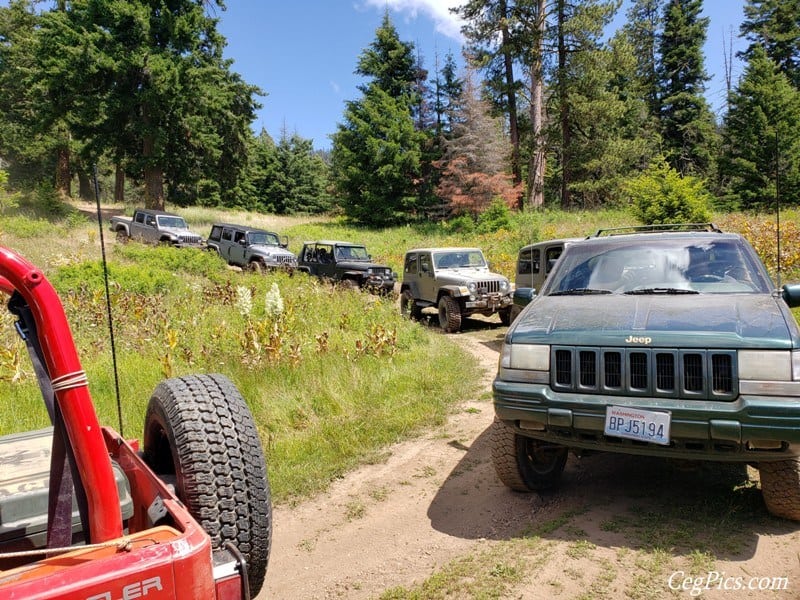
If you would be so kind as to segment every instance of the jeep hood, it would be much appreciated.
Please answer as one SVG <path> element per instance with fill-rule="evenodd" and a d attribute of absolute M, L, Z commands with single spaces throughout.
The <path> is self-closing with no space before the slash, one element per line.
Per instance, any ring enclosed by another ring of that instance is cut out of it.
<path fill-rule="evenodd" d="M 800 348 L 800 332 L 796 321 L 782 300 L 765 294 L 691 295 L 630 296 L 626 295 L 540 296 L 533 300 L 508 333 L 507 340 L 516 343 L 541 343 L 562 345 L 621 346 L 629 336 L 650 339 L 649 345 L 655 347 L 708 348 L 772 348 L 779 349 Z"/>
<path fill-rule="evenodd" d="M 187 228 L 165 227 L 160 227 L 159 230 L 160 232 L 164 232 L 172 234 L 176 236 L 183 236 L 190 235 L 198 237 L 202 237 Z"/>
<path fill-rule="evenodd" d="M 385 265 L 375 263 L 368 261 L 354 261 L 341 261 L 337 262 L 337 266 L 342 269 L 358 271 L 365 271 L 370 268 L 387 269 L 391 272 L 391 268 Z"/>
<path fill-rule="evenodd" d="M 437 270 L 436 276 L 439 281 L 451 281 L 455 283 L 474 281 L 499 280 L 508 279 L 502 275 L 492 272 L 487 268 L 463 267 L 465 268 L 441 269 Z"/>
<path fill-rule="evenodd" d="M 252 244 L 250 247 L 251 252 L 260 253 L 268 255 L 275 255 L 279 256 L 284 255 L 290 255 L 294 256 L 290 251 L 277 245 L 261 244 Z"/>

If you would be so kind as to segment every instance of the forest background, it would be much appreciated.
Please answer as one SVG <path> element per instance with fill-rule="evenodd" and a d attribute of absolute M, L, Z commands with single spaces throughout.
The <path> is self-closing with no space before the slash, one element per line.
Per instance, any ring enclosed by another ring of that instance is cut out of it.
<path fill-rule="evenodd" d="M 364 78 L 359 97 L 347 102 L 329 152 L 314 151 L 311 141 L 288 133 L 277 140 L 252 130 L 259 90 L 232 71 L 218 27 L 225 3 L 198 0 L 113 2 L 90 0 L 43 2 L 12 0 L 0 10 L 0 153 L 11 186 L 91 199 L 94 168 L 116 201 L 153 207 L 198 205 L 279 214 L 334 212 L 365 226 L 386 226 L 438 218 L 473 219 L 498 199 L 514 211 L 552 207 L 589 210 L 629 205 L 644 183 L 669 190 L 678 178 L 693 199 L 715 210 L 766 210 L 780 201 L 797 204 L 800 176 L 800 0 L 746 0 L 739 34 L 748 44 L 739 56 L 746 64 L 738 82 L 728 76 L 727 109 L 718 123 L 703 94 L 707 80 L 703 53 L 709 19 L 700 17 L 703 0 L 636 0 L 627 6 L 624 25 L 610 37 L 605 33 L 622 3 L 597 0 L 467 0 L 455 10 L 464 21 L 466 71 L 459 72 L 453 55 L 435 58 L 436 72 L 428 72 L 413 43 L 400 40 L 387 10 L 371 44 L 354 59 L 355 71 Z"/>

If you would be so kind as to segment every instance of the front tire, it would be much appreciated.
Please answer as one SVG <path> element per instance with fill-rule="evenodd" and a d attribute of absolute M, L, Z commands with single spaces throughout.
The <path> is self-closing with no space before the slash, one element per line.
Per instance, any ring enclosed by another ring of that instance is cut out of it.
<path fill-rule="evenodd" d="M 411 291 L 407 289 L 400 294 L 400 310 L 403 317 L 414 320 L 419 320 L 421 317 L 421 308 L 416 305 L 415 300 Z"/>
<path fill-rule="evenodd" d="M 502 325 L 507 326 L 512 322 L 512 314 L 513 306 L 508 308 L 500 310 L 499 315 Z"/>
<path fill-rule="evenodd" d="M 770 462 L 759 463 L 759 471 L 762 493 L 768 511 L 775 516 L 795 521 L 800 521 L 800 458 Z"/>
<path fill-rule="evenodd" d="M 492 460 L 498 477 L 503 484 L 513 490 L 521 492 L 537 491 L 555 487 L 558 483 L 565 467 L 568 451 L 565 447 L 520 435 L 500 420 L 495 419 L 490 433 Z"/>
<path fill-rule="evenodd" d="M 439 316 L 439 324 L 443 331 L 447 333 L 455 333 L 460 331 L 462 319 L 461 308 L 457 300 L 449 296 L 445 295 L 440 298 L 438 306 Z"/>
<path fill-rule="evenodd" d="M 146 410 L 143 441 L 145 462 L 161 477 L 175 482 L 176 494 L 209 535 L 214 550 L 221 549 L 231 541 L 246 559 L 249 588 L 254 598 L 263 585 L 270 551 L 272 522 L 270 494 L 266 466 L 258 433 L 252 415 L 240 393 L 231 381 L 222 375 L 198 375 L 165 380 L 156 387 Z"/>
<path fill-rule="evenodd" d="M 257 274 L 263 274 L 266 270 L 265 264 L 258 260 L 251 260 L 247 265 L 247 271 Z"/>

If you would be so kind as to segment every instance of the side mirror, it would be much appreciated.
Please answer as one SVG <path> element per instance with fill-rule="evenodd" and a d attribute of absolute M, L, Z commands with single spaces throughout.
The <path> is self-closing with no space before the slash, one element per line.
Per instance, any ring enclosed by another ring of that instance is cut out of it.
<path fill-rule="evenodd" d="M 787 305 L 791 308 L 794 308 L 800 306 L 800 284 L 783 285 L 782 292 L 782 296 Z"/>
<path fill-rule="evenodd" d="M 285 236 L 281 236 L 280 241 L 280 245 L 283 249 L 288 248 L 289 240 L 288 242 L 288 237 L 284 235 Z"/>
<path fill-rule="evenodd" d="M 523 307 L 528 305 L 536 295 L 536 289 L 529 287 L 522 287 L 514 290 L 513 298 L 513 302 L 515 305 Z"/>

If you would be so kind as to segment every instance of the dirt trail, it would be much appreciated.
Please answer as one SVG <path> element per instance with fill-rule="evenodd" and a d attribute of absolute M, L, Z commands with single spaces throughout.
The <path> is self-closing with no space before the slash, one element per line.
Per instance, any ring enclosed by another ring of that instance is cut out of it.
<path fill-rule="evenodd" d="M 539 531 L 543 524 L 564 522 L 563 526 L 542 528 L 541 559 L 529 565 L 520 582 L 503 598 L 631 598 L 693 597 L 688 590 L 669 590 L 669 576 L 679 569 L 703 578 L 709 570 L 724 573 L 725 581 L 749 583 L 751 577 L 788 577 L 786 589 L 777 592 L 705 589 L 702 598 L 800 598 L 800 534 L 796 525 L 767 517 L 755 486 L 736 486 L 741 474 L 669 467 L 647 460 L 608 455 L 580 459 L 570 456 L 561 489 L 548 495 L 511 493 L 497 481 L 490 459 L 488 429 L 494 416 L 491 402 L 485 393 L 478 399 L 466 400 L 444 426 L 420 438 L 394 446 L 384 463 L 363 467 L 333 484 L 327 492 L 296 507 L 279 506 L 274 509 L 274 540 L 266 584 L 258 599 L 370 599 L 393 587 L 418 585 L 442 566 L 460 557 L 474 555 L 526 531 Z M 483 387 L 489 391 L 504 327 L 493 326 L 475 328 L 451 337 L 478 357 L 484 370 Z M 713 514 L 734 515 L 719 521 L 736 533 L 708 529 L 693 513 L 707 509 Z M 691 508 L 661 523 L 658 515 L 683 502 Z"/>

